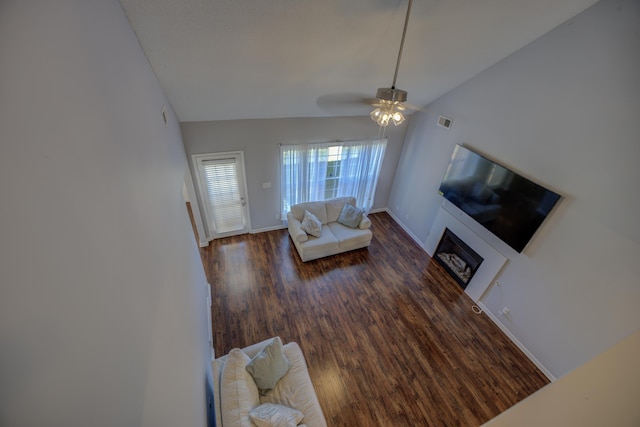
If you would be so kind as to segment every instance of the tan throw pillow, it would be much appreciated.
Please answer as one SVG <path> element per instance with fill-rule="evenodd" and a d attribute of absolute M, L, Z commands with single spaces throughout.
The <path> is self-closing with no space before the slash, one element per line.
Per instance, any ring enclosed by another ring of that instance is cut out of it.
<path fill-rule="evenodd" d="M 284 349 L 280 337 L 275 337 L 271 343 L 269 344 L 247 364 L 246 369 L 252 376 L 259 390 L 260 394 L 264 395 L 275 387 L 279 380 L 286 374 L 290 367 L 290 362 L 284 353 Z"/>
<path fill-rule="evenodd" d="M 264 403 L 253 409 L 249 414 L 252 421 L 259 427 L 295 427 L 305 417 L 300 411 L 283 405 L 270 403 Z"/>
<path fill-rule="evenodd" d="M 305 213 L 303 219 L 301 228 L 308 234 L 315 237 L 320 237 L 322 224 L 321 223 L 316 216 L 309 212 L 310 211 L 305 210 Z"/>

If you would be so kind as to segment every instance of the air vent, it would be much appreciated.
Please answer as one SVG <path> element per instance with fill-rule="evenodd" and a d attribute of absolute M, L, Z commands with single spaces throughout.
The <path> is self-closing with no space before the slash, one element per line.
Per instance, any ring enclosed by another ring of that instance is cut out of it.
<path fill-rule="evenodd" d="M 447 129 L 451 129 L 450 128 L 452 124 L 452 119 L 449 118 L 444 116 L 439 116 L 438 123 L 438 125 Z"/>

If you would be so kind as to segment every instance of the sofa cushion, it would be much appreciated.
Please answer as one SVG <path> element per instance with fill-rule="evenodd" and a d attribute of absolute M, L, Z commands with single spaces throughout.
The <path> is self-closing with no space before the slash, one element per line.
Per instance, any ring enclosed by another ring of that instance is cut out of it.
<path fill-rule="evenodd" d="M 335 222 L 327 225 L 328 227 L 339 242 L 340 250 L 347 250 L 366 246 L 371 242 L 372 234 L 370 230 L 357 228 L 355 229 L 348 227 L 336 222 Z"/>
<path fill-rule="evenodd" d="M 356 201 L 355 197 L 337 197 L 339 198 L 330 199 L 325 201 L 327 216 L 327 223 L 336 222 L 345 204 L 349 204 L 355 207 L 356 205 Z"/>
<path fill-rule="evenodd" d="M 323 225 L 320 237 L 310 237 L 305 243 L 297 243 L 302 249 L 301 258 L 305 261 L 319 258 L 337 253 L 340 251 L 340 243 L 333 233 L 331 231 L 329 227 L 332 224 L 328 224 L 324 227 Z"/>
<path fill-rule="evenodd" d="M 283 345 L 280 337 L 275 337 L 272 342 L 268 345 L 247 364 L 246 369 L 252 376 L 262 396 L 273 389 L 281 378 L 286 374 L 290 367 L 290 362 L 284 352 Z"/>
<path fill-rule="evenodd" d="M 298 410 L 279 404 L 266 403 L 260 405 L 252 410 L 250 413 L 251 420 L 259 427 L 295 427 L 305 416 Z"/>
<path fill-rule="evenodd" d="M 321 233 L 322 225 L 318 218 L 307 210 L 305 211 L 303 219 L 301 223 L 301 227 L 306 233 L 315 237 L 320 237 Z"/>
<path fill-rule="evenodd" d="M 363 215 L 363 211 L 361 209 L 357 208 L 352 205 L 348 204 L 344 204 L 341 212 L 337 220 L 337 222 L 351 228 L 357 228 L 359 225 Z"/>
<path fill-rule="evenodd" d="M 315 202 L 310 202 L 302 203 L 295 205 L 291 207 L 291 211 L 294 216 L 298 221 L 302 221 L 304 217 L 304 212 L 306 210 L 313 214 L 323 225 L 327 223 L 327 214 L 325 206 L 325 202 L 321 201 L 317 201 Z"/>
<path fill-rule="evenodd" d="M 222 422 L 225 427 L 251 427 L 251 421 L 249 417 L 249 412 L 260 404 L 258 389 L 251 375 L 247 372 L 246 367 L 251 359 L 239 349 L 233 349 L 229 353 L 226 361 L 222 369 L 220 389 L 221 401 L 221 414 Z"/>

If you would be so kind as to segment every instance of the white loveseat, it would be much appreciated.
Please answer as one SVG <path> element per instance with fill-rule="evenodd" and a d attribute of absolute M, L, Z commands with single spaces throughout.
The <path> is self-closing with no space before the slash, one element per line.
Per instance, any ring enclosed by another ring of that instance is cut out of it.
<path fill-rule="evenodd" d="M 341 224 L 338 220 L 345 204 L 356 206 L 356 201 L 354 197 L 341 197 L 324 201 L 303 203 L 292 206 L 287 215 L 289 234 L 303 262 L 369 246 L 372 239 L 371 222 L 367 216 L 363 213 L 358 225 L 354 228 Z M 303 228 L 302 223 L 306 210 L 315 216 L 322 225 L 319 237 L 310 236 Z"/>
<path fill-rule="evenodd" d="M 255 408 L 261 405 L 275 404 L 284 406 L 300 412 L 303 417 L 299 420 L 297 425 L 301 427 L 328 427 L 310 378 L 306 362 L 303 354 L 297 343 L 290 342 L 281 347 L 290 364 L 288 370 L 278 381 L 274 388 L 264 394 L 260 393 L 253 378 L 247 369 L 248 360 L 255 358 L 278 337 L 261 342 L 242 349 L 231 350 L 228 354 L 214 360 L 212 364 L 216 421 L 216 427 L 254 427 L 258 425 L 272 425 L 253 422 L 250 415 Z"/>

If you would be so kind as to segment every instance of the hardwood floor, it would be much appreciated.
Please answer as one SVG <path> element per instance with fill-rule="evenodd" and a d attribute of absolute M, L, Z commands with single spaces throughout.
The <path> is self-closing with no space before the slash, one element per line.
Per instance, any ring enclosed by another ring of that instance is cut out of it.
<path fill-rule="evenodd" d="M 301 262 L 285 230 L 215 240 L 201 251 L 208 279 L 213 289 L 213 330 L 216 355 L 278 335 L 286 342 L 297 341 L 305 355 L 316 391 L 329 426 L 477 426 L 490 419 L 548 383 L 547 379 L 521 352 L 486 315 L 472 313 L 473 302 L 451 278 L 385 213 L 370 214 L 374 238 L 369 248 L 305 263 Z"/>

